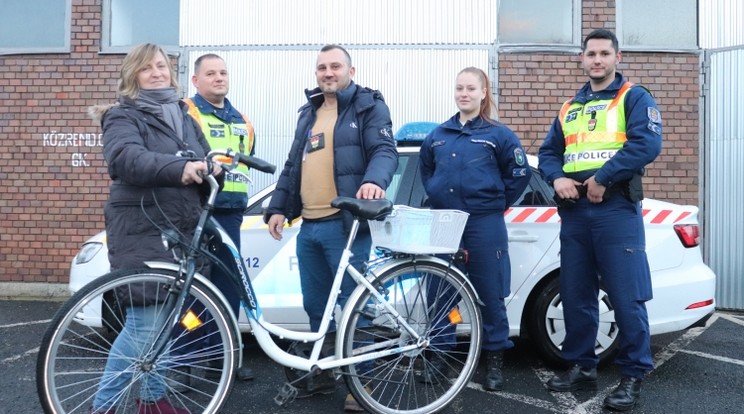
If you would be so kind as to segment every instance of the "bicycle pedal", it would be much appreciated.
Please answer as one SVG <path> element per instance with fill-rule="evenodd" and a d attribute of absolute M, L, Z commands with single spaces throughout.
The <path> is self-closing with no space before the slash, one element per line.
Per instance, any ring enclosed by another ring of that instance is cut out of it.
<path fill-rule="evenodd" d="M 278 394 L 273 399 L 275 403 L 279 406 L 283 407 L 289 404 L 294 401 L 298 394 L 298 389 L 290 384 L 285 382 L 279 390 Z"/>

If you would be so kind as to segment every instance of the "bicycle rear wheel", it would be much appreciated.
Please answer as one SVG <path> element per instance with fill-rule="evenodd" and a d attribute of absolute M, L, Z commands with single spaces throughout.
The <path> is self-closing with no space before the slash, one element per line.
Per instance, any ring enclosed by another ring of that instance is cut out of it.
<path fill-rule="evenodd" d="M 421 338 L 417 340 L 405 330 L 368 290 L 358 288 L 348 301 L 342 328 L 344 335 L 342 351 L 344 358 L 382 351 L 395 351 L 390 354 L 341 368 L 348 387 L 361 406 L 374 413 L 432 413 L 440 410 L 452 402 L 468 383 L 476 369 L 480 352 L 482 323 L 476 295 L 463 274 L 449 267 L 446 262 L 434 259 L 403 260 L 390 266 L 373 283 L 387 302 L 392 304 L 405 321 Z M 416 349 L 403 352 L 395 350 L 416 343 Z"/>
<path fill-rule="evenodd" d="M 45 413 L 89 413 L 96 399 L 96 409 L 104 411 L 114 409 L 119 413 L 140 412 L 139 405 L 164 399 L 161 403 L 192 413 L 217 413 L 230 393 L 239 349 L 239 338 L 225 306 L 204 283 L 194 280 L 182 313 L 186 315 L 175 328 L 163 353 L 150 365 L 143 363 L 164 326 L 154 321 L 173 321 L 173 316 L 166 319 L 162 298 L 168 295 L 176 276 L 175 272 L 158 269 L 135 269 L 109 273 L 86 285 L 66 302 L 53 318 L 42 340 L 37 361 L 37 390 Z M 159 291 L 161 300 L 152 304 L 142 297 L 144 292 Z M 158 412 L 162 407 L 152 405 L 147 412 Z"/>

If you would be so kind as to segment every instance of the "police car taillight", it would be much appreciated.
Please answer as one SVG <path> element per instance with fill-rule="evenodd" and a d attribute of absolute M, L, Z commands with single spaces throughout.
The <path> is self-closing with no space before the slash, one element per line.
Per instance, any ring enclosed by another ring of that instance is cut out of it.
<path fill-rule="evenodd" d="M 700 243 L 700 237 L 699 226 L 696 224 L 678 224 L 674 226 L 675 232 L 679 238 L 684 247 L 689 248 L 698 246 Z"/>

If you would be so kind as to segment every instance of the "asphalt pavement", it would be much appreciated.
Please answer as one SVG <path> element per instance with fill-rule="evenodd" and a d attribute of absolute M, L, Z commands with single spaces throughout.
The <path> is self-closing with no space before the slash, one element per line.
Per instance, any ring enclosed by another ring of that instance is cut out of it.
<path fill-rule="evenodd" d="M 744 313 L 716 312 L 707 322 L 707 326 L 651 337 L 656 368 L 644 381 L 641 399 L 631 413 L 681 413 L 730 414 L 744 412 Z M 599 368 L 599 391 L 580 391 L 572 393 L 550 393 L 542 384 L 555 372 L 536 357 L 528 342 L 518 342 L 515 348 L 507 352 L 504 370 L 506 384 L 503 392 L 486 392 L 479 384 L 483 379 L 485 365 L 482 361 L 469 387 L 443 413 L 511 413 L 528 414 L 557 413 L 588 414 L 609 412 L 601 407 L 603 399 L 618 383 L 617 373 L 613 365 Z M 40 340 L 60 302 L 1 300 L 0 308 L 0 413 L 29 414 L 42 413 L 36 391 L 35 366 Z M 255 381 L 236 382 L 223 413 L 341 413 L 347 390 L 341 381 L 335 393 L 295 401 L 287 407 L 277 407 L 272 400 L 285 379 L 284 368 L 271 361 L 247 335 L 245 354 L 246 362 L 257 373 Z"/>

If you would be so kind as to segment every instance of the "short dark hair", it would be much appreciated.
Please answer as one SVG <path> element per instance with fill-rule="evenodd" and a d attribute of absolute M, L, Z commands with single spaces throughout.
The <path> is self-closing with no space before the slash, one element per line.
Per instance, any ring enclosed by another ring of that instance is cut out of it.
<path fill-rule="evenodd" d="M 333 44 L 330 44 L 323 46 L 320 51 L 321 53 L 323 52 L 327 52 L 331 50 L 336 49 L 341 50 L 345 56 L 347 60 L 348 66 L 351 67 L 352 65 L 351 57 L 347 50 L 341 46 L 339 45 Z"/>
<path fill-rule="evenodd" d="M 586 51 L 588 41 L 594 39 L 604 39 L 611 40 L 613 48 L 617 53 L 619 50 L 619 44 L 618 40 L 616 36 L 612 31 L 605 29 L 596 29 L 587 35 L 582 44 L 582 51 Z"/>
<path fill-rule="evenodd" d="M 207 53 L 197 58 L 194 64 L 194 72 L 195 74 L 199 72 L 199 69 L 201 64 L 203 60 L 210 59 L 217 59 L 224 60 L 222 57 L 216 54 L 212 53 Z"/>

